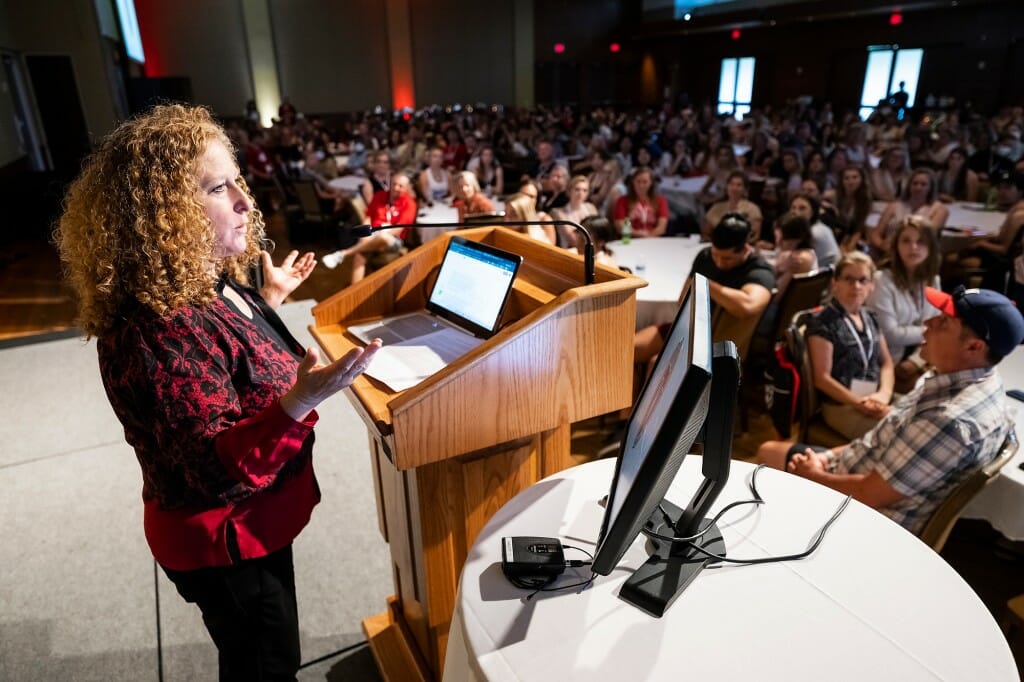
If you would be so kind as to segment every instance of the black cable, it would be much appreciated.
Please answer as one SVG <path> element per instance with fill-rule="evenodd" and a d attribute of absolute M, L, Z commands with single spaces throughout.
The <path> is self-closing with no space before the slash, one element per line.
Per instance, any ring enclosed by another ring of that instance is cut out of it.
<path fill-rule="evenodd" d="M 691 543 L 690 547 L 699 553 L 721 562 L 741 564 L 761 564 L 803 559 L 813 553 L 822 542 L 829 527 L 835 522 L 845 509 L 852 498 L 847 496 L 829 519 L 816 534 L 812 543 L 807 550 L 801 553 L 771 557 L 765 557 L 754 559 L 734 559 L 707 551 L 702 547 Z"/>
<path fill-rule="evenodd" d="M 695 545 L 692 541 L 702 536 L 713 527 L 724 513 L 734 507 L 747 504 L 755 504 L 760 505 L 766 503 L 757 490 L 756 481 L 757 473 L 767 465 L 759 464 L 752 473 L 748 483 L 753 499 L 735 502 L 728 505 L 716 514 L 702 531 L 693 536 L 679 538 L 660 534 L 645 530 L 643 531 L 647 536 L 669 542 L 685 542 L 695 551 L 711 559 L 721 562 L 749 565 L 771 563 L 803 559 L 813 553 L 822 542 L 828 530 L 849 504 L 851 496 L 846 497 L 826 523 L 816 532 L 808 549 L 800 553 L 770 557 L 763 557 L 755 559 L 733 559 L 723 555 L 718 555 L 708 551 L 703 546 Z"/>
<path fill-rule="evenodd" d="M 159 575 L 157 561 L 154 558 L 153 563 L 154 595 L 155 601 L 156 636 L 157 644 L 158 682 L 164 682 L 164 668 L 163 661 L 161 620 L 159 586 Z"/>
<path fill-rule="evenodd" d="M 765 503 L 760 499 L 752 499 L 733 502 L 726 506 L 715 515 L 702 530 L 692 536 L 680 537 L 664 535 L 643 528 L 640 532 L 649 537 L 670 542 L 691 542 L 700 538 L 713 528 L 722 515 L 731 509 L 739 506 L 751 504 L 760 505 Z"/>

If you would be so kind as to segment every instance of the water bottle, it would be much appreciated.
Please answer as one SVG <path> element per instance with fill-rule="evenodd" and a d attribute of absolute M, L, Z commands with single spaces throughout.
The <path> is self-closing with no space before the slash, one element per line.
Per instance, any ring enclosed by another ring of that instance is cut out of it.
<path fill-rule="evenodd" d="M 984 205 L 985 210 L 996 210 L 996 196 L 997 192 L 995 187 L 990 187 L 987 193 L 986 198 Z"/>
<path fill-rule="evenodd" d="M 621 243 L 625 245 L 630 244 L 631 240 L 632 232 L 631 221 L 627 216 L 623 221 L 621 231 Z"/>

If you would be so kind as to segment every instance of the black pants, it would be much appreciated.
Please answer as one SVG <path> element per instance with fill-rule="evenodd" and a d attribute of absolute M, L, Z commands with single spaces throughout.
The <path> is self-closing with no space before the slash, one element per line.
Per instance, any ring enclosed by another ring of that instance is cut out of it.
<path fill-rule="evenodd" d="M 163 570 L 185 600 L 198 606 L 202 613 L 204 623 L 218 650 L 220 681 L 248 680 L 294 680 L 301 660 L 292 551 L 290 546 L 262 558 L 239 561 L 230 566 L 186 571 Z"/>

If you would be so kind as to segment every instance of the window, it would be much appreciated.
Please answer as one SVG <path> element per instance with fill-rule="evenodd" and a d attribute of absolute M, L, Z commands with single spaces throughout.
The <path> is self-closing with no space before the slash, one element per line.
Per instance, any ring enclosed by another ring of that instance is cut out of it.
<path fill-rule="evenodd" d="M 718 102 L 718 114 L 733 114 L 740 119 L 750 111 L 754 78 L 755 58 L 751 57 L 727 58 L 722 60 Z"/>
<path fill-rule="evenodd" d="M 897 46 L 873 46 L 868 48 L 868 58 L 861 98 L 859 115 L 862 120 L 866 120 L 881 100 L 898 91 L 902 82 L 907 96 L 907 106 L 912 107 L 915 101 L 917 84 L 923 55 L 923 49 L 908 49 L 902 50 Z"/>

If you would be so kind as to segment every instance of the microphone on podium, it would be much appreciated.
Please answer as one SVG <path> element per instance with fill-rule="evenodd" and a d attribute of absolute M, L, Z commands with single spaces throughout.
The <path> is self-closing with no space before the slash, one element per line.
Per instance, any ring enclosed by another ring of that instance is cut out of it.
<path fill-rule="evenodd" d="M 541 221 L 502 221 L 501 226 L 571 226 L 585 238 L 584 255 L 584 284 L 593 284 L 595 280 L 595 257 L 594 244 L 590 232 L 581 224 L 566 220 L 557 220 Z M 392 224 L 376 226 L 366 225 L 355 226 L 350 228 L 350 233 L 353 237 L 360 238 L 369 236 L 374 232 L 387 229 L 414 229 L 419 227 L 442 228 L 454 228 L 458 229 L 478 227 L 482 224 L 475 222 L 451 222 L 449 223 L 402 224 Z"/>

